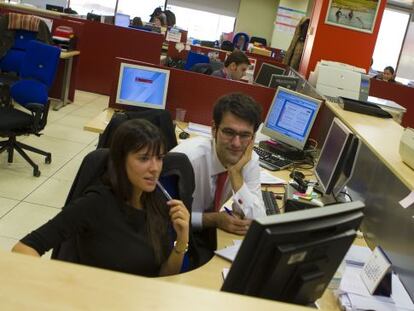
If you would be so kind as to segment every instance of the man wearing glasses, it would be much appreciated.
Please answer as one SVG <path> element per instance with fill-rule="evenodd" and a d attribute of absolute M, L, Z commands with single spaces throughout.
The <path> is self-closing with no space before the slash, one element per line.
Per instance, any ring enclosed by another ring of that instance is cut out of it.
<path fill-rule="evenodd" d="M 219 228 L 231 233 L 242 235 L 246 233 L 252 219 L 266 215 L 261 193 L 259 164 L 257 154 L 252 152 L 253 148 L 255 133 L 261 122 L 261 108 L 251 97 L 238 93 L 221 96 L 213 108 L 212 138 L 198 137 L 187 140 L 175 147 L 171 152 L 178 152 L 185 153 L 191 161 L 195 176 L 195 190 L 193 195 L 192 214 L 192 226 L 194 231 L 199 231 L 206 228 Z M 221 207 L 229 198 L 233 199 L 232 210 L 219 211 Z"/>

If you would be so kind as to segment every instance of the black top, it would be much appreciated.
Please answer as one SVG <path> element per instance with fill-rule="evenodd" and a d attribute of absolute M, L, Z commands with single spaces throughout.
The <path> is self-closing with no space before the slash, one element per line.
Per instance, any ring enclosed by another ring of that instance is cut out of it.
<path fill-rule="evenodd" d="M 85 195 L 66 206 L 58 215 L 36 230 L 24 237 L 21 242 L 33 248 L 41 255 L 52 248 L 56 247 L 69 238 L 75 237 L 81 264 L 135 274 L 147 276 L 158 276 L 160 266 L 156 262 L 155 254 L 151 245 L 147 240 L 146 223 L 146 210 L 139 210 L 118 200 L 107 186 L 97 186 L 89 189 Z"/>

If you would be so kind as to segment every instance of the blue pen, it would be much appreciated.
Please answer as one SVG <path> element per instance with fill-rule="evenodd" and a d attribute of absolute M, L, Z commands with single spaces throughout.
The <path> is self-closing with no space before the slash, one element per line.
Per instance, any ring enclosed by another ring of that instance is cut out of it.
<path fill-rule="evenodd" d="M 161 191 L 167 199 L 169 201 L 174 199 L 171 196 L 162 185 L 159 181 L 155 182 L 157 183 L 157 185 Z"/>
<path fill-rule="evenodd" d="M 231 210 L 224 206 L 224 209 L 227 214 L 231 216 L 234 216 Z"/>

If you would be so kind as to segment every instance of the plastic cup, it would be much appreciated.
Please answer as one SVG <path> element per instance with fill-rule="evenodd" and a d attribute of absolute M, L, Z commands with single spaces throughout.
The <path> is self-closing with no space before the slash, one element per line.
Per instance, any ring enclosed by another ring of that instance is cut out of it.
<path fill-rule="evenodd" d="M 181 108 L 176 108 L 176 111 L 175 120 L 179 122 L 184 122 L 186 111 L 185 109 Z"/>

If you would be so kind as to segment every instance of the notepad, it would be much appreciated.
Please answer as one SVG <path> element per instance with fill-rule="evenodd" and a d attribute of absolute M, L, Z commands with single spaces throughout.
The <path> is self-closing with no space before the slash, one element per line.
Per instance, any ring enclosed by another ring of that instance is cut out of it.
<path fill-rule="evenodd" d="M 260 174 L 260 180 L 261 184 L 266 184 L 279 185 L 283 185 L 288 183 L 284 180 L 280 178 L 274 176 L 267 171 L 263 169 L 261 169 Z"/>
<path fill-rule="evenodd" d="M 234 245 L 232 246 L 231 246 L 218 250 L 215 251 L 215 254 L 223 258 L 232 262 L 233 262 L 235 258 L 240 247 L 240 245 Z"/>

